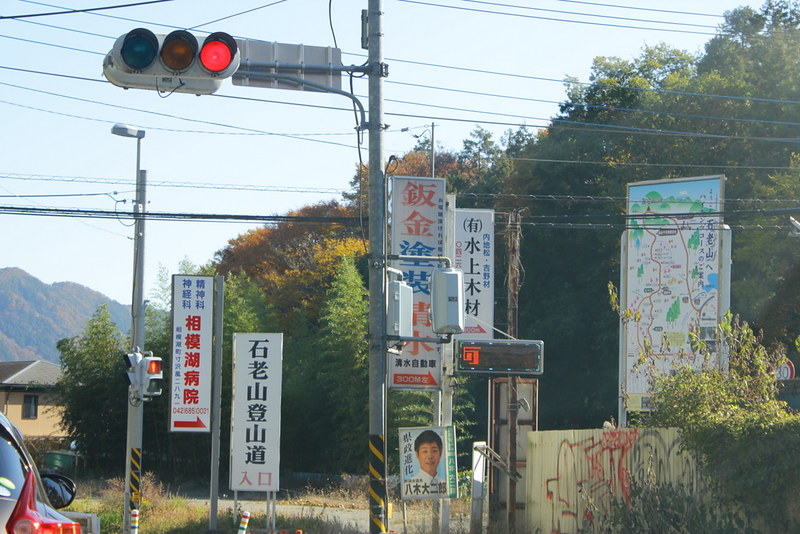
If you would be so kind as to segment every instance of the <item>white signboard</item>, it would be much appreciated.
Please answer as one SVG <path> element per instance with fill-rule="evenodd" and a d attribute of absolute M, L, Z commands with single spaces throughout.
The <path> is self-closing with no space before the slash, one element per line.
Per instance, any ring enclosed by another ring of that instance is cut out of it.
<path fill-rule="evenodd" d="M 721 215 L 722 211 L 724 176 L 704 177 L 628 184 L 628 228 L 624 244 L 627 261 L 623 271 L 623 309 L 632 311 L 632 319 L 624 322 L 624 380 L 623 385 L 627 394 L 629 411 L 649 410 L 649 385 L 646 367 L 636 365 L 642 354 L 649 354 L 658 372 L 668 372 L 683 354 L 690 362 L 695 360 L 689 334 L 694 333 L 707 342 L 712 349 L 716 348 L 716 329 L 724 312 L 720 300 L 729 293 L 726 285 L 729 277 L 720 275 L 723 268 L 723 240 L 727 239 Z"/>
<path fill-rule="evenodd" d="M 457 209 L 455 215 L 455 252 L 452 267 L 463 270 L 464 290 L 464 317 L 465 321 L 464 332 L 455 338 L 480 339 L 492 339 L 494 320 L 494 280 L 495 276 L 494 259 L 494 211 L 486 209 Z"/>
<path fill-rule="evenodd" d="M 455 426 L 439 427 L 399 428 L 400 447 L 401 487 L 401 497 L 405 500 L 454 498 L 458 496 L 457 480 Z"/>
<path fill-rule="evenodd" d="M 280 440 L 282 375 L 282 349 L 283 333 L 235 333 L 233 342 L 234 372 L 232 419 L 231 428 L 230 489 L 240 491 L 259 491 L 270 492 L 279 490 Z"/>
<path fill-rule="evenodd" d="M 392 177 L 391 219 L 391 255 L 415 256 L 421 259 L 394 261 L 393 266 L 403 272 L 405 281 L 413 288 L 413 338 L 437 338 L 432 330 L 430 318 L 430 284 L 433 269 L 439 266 L 436 262 L 424 258 L 443 256 L 445 235 L 444 221 L 445 215 L 445 179 L 410 177 Z M 390 380 L 389 387 L 395 389 L 436 389 L 440 388 L 442 371 L 440 347 L 436 342 L 412 341 L 406 343 L 400 354 L 391 356 L 389 360 Z"/>
<path fill-rule="evenodd" d="M 170 376 L 170 431 L 179 432 L 210 432 L 210 427 L 213 337 L 214 285 L 213 276 L 172 275 L 172 368 Z"/>

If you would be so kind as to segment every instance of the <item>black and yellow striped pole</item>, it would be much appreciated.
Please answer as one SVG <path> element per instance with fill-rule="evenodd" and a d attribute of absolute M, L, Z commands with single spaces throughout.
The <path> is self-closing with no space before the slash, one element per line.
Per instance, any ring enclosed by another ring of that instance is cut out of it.
<path fill-rule="evenodd" d="M 370 479 L 369 494 L 370 522 L 370 533 L 382 533 L 388 531 L 386 508 L 387 510 L 386 496 L 387 494 L 385 465 L 386 467 L 385 454 L 385 440 L 383 435 L 371 435 L 369 446 L 370 451 L 369 462 Z"/>
<path fill-rule="evenodd" d="M 130 456 L 130 476 L 129 489 L 130 495 L 129 510 L 140 510 L 142 501 L 141 494 L 141 448 L 132 448 Z"/>

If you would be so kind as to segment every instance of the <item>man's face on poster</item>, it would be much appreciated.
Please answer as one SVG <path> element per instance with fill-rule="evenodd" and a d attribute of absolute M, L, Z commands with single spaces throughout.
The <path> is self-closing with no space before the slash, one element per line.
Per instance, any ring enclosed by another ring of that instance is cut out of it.
<path fill-rule="evenodd" d="M 432 476 L 436 476 L 442 452 L 439 446 L 433 442 L 422 443 L 416 452 L 416 455 L 421 469 L 425 472 Z"/>

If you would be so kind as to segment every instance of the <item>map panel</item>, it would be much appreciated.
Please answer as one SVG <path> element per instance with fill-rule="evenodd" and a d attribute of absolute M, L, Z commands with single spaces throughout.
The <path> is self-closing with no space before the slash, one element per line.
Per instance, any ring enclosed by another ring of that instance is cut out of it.
<path fill-rule="evenodd" d="M 628 410 L 640 411 L 649 409 L 648 378 L 643 366 L 637 365 L 644 354 L 650 353 L 657 370 L 668 373 L 681 353 L 694 362 L 689 333 L 696 333 L 714 347 L 717 326 L 721 317 L 719 284 L 722 253 L 722 226 L 723 176 L 711 176 L 698 178 L 630 184 L 628 188 L 628 226 L 626 244 L 627 261 L 623 273 L 623 308 L 630 313 L 624 329 L 625 378 L 624 385 L 628 398 Z"/>

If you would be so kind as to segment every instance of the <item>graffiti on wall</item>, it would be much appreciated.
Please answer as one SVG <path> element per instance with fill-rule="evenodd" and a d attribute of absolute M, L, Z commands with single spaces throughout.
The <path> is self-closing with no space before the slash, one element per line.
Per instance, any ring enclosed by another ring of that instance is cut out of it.
<path fill-rule="evenodd" d="M 696 463 L 692 457 L 680 449 L 681 441 L 675 429 L 600 429 L 594 430 L 536 432 L 529 433 L 528 469 L 528 523 L 552 534 L 576 532 L 583 526 L 591 523 L 596 512 L 608 509 L 614 499 L 630 503 L 632 480 L 649 480 L 697 486 Z"/>

